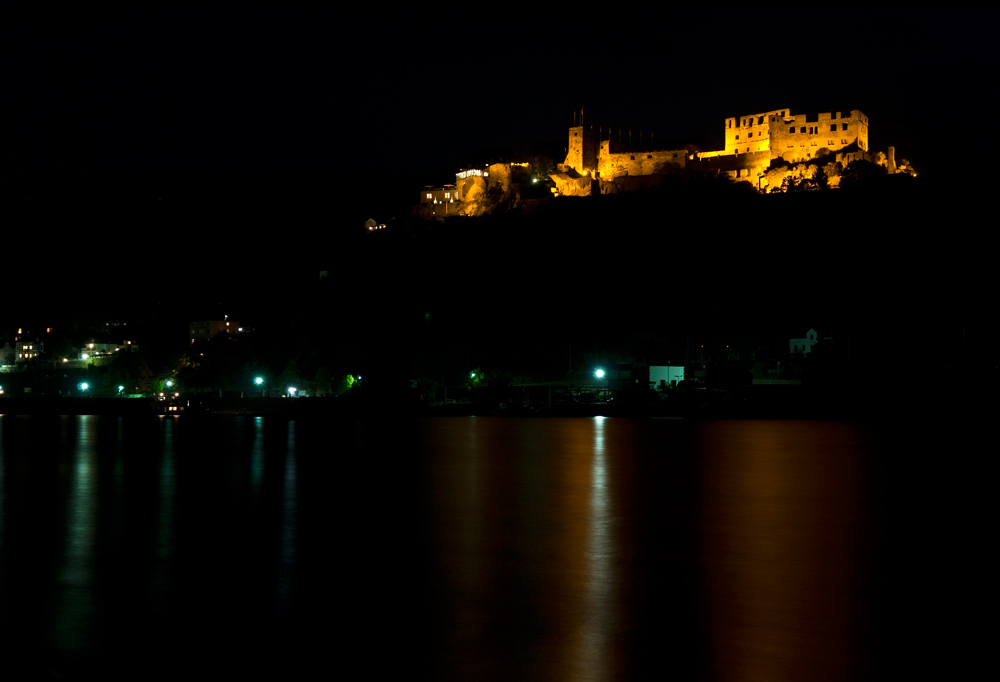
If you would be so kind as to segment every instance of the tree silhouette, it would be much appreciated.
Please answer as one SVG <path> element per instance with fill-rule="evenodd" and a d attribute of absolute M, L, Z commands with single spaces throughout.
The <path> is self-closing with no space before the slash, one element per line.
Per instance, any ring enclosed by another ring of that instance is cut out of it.
<path fill-rule="evenodd" d="M 854 160 L 843 171 L 840 182 L 840 188 L 863 186 L 869 184 L 879 177 L 883 175 L 883 171 L 881 167 L 869 161 L 863 160 Z"/>

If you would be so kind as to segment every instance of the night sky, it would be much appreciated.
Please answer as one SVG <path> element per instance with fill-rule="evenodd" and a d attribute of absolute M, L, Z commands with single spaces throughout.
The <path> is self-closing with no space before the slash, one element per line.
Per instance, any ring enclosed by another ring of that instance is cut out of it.
<path fill-rule="evenodd" d="M 73 9 L 4 8 L 0 25 L 2 106 L 0 110 L 0 177 L 7 232 L 2 257 L 7 275 L 56 278 L 62 290 L 81 290 L 85 273 L 107 287 L 126 280 L 146 285 L 172 274 L 223 273 L 230 288 L 274 271 L 309 271 L 340 257 L 329 237 L 353 231 L 366 216 L 386 217 L 388 196 L 413 198 L 421 185 L 449 181 L 460 165 L 538 152 L 560 158 L 574 110 L 584 109 L 586 123 L 655 133 L 658 139 L 721 148 L 723 118 L 781 107 L 800 113 L 860 108 L 871 118 L 871 147 L 883 151 L 890 144 L 930 177 L 949 178 L 984 167 L 987 139 L 978 135 L 997 109 L 996 11 L 818 9 L 751 7 L 656 12 L 620 5 L 567 15 L 520 5 L 489 9 L 454 6 L 398 12 L 294 8 L 242 4 Z M 108 247 L 122 251 L 109 266 Z"/>
<path fill-rule="evenodd" d="M 871 117 L 874 149 L 891 144 L 925 165 L 938 159 L 933 147 L 963 144 L 947 130 L 958 117 L 983 115 L 996 98 L 992 76 L 998 61 L 989 39 L 997 26 L 998 12 L 824 10 L 754 8 L 685 12 L 595 12 L 588 17 L 541 16 L 525 5 L 488 18 L 422 10 L 365 16 L 341 11 L 210 5 L 196 9 L 143 7 L 66 12 L 4 12 L 4 153 L 0 170 L 5 181 L 59 175 L 73 177 L 208 178 L 229 181 L 280 175 L 367 178 L 406 170 L 429 174 L 477 159 L 478 153 L 504 147 L 518 153 L 554 146 L 561 151 L 573 111 L 583 106 L 587 123 L 657 132 L 665 138 L 721 144 L 723 118 L 787 105 L 794 113 L 858 107 Z"/>

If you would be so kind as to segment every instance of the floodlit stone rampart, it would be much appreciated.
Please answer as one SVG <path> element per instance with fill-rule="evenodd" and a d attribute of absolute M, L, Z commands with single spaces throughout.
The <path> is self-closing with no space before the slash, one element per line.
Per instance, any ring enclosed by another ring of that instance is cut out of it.
<path fill-rule="evenodd" d="M 786 108 L 724 119 L 725 149 L 691 154 L 684 149 L 641 151 L 631 149 L 614 140 L 600 140 L 592 127 L 576 126 L 569 129 L 569 142 L 564 166 L 566 170 L 608 181 L 625 176 L 648 176 L 686 168 L 723 172 L 736 179 L 757 183 L 774 161 L 780 159 L 790 163 L 807 161 L 835 153 L 837 161 L 845 165 L 854 160 L 869 158 L 868 119 L 860 110 L 822 112 L 815 114 L 794 114 Z"/>

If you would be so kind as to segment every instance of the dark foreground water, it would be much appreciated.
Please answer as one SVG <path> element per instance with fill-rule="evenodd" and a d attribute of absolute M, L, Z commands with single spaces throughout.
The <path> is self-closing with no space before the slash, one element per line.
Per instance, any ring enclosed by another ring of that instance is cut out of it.
<path fill-rule="evenodd" d="M 571 680 L 877 680 L 932 675 L 968 676 L 991 645 L 992 592 L 981 588 L 995 534 L 984 529 L 996 513 L 986 473 L 993 446 L 969 435 L 967 426 L 921 422 L 870 425 L 793 421 L 449 418 L 364 423 L 251 417 L 207 418 L 0 415 L 0 679 L 145 679 L 191 677 L 300 679 Z"/>

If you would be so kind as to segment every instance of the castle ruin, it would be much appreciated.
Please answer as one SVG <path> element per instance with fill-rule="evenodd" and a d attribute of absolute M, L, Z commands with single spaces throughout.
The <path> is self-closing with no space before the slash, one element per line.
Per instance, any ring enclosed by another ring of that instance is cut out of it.
<path fill-rule="evenodd" d="M 639 150 L 594 131 L 592 126 L 575 125 L 569 129 L 567 155 L 562 167 L 563 173 L 553 177 L 559 194 L 590 194 L 595 180 L 603 193 L 607 182 L 629 185 L 628 178 L 651 176 L 671 170 L 687 168 L 727 174 L 732 178 L 760 184 L 762 177 L 773 162 L 779 159 L 793 164 L 835 154 L 835 160 L 844 165 L 858 159 L 871 160 L 868 139 L 869 119 L 859 110 L 793 115 L 788 108 L 724 119 L 725 148 L 717 151 L 692 152 L 685 149 Z"/>

